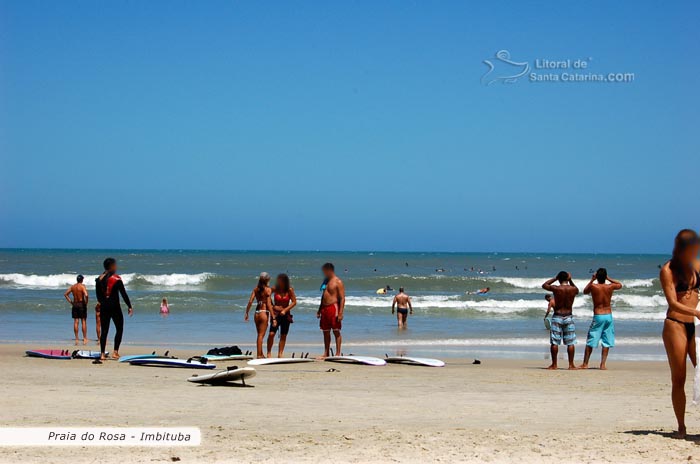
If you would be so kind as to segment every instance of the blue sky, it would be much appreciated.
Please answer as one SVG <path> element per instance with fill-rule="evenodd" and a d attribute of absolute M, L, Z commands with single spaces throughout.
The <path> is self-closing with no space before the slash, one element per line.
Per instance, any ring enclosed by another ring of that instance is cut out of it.
<path fill-rule="evenodd" d="M 488 251 L 667 252 L 679 227 L 699 227 L 698 162 L 700 7 L 697 2 L 409 2 L 405 1 L 287 2 L 91 2 L 0 1 L 0 247 L 176 248 Z M 515 61 L 590 59 L 590 73 L 634 72 L 632 83 L 533 83 L 522 77 L 516 83 L 484 85 L 480 81 L 495 53 L 504 48 Z"/>

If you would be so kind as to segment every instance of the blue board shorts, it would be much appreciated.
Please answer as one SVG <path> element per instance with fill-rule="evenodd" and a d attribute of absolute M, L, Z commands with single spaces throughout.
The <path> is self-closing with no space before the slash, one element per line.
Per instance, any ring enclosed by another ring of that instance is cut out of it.
<path fill-rule="evenodd" d="M 550 345 L 559 345 L 563 343 L 565 345 L 575 345 L 577 342 L 575 330 L 575 325 L 573 320 L 573 316 L 558 316 L 554 315 L 551 320 L 550 341 Z"/>
<path fill-rule="evenodd" d="M 586 345 L 593 348 L 597 348 L 601 342 L 603 347 L 607 348 L 614 347 L 615 343 L 615 332 L 612 314 L 605 314 L 603 315 L 594 315 L 588 333 Z"/>

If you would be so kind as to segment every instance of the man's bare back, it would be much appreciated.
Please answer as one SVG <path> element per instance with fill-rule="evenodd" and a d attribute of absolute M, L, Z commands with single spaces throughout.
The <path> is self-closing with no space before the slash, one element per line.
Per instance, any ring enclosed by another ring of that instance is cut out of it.
<path fill-rule="evenodd" d="M 615 280 L 609 278 L 606 273 L 602 283 L 596 280 L 598 276 L 594 275 L 589 283 L 584 289 L 584 294 L 590 294 L 592 298 L 594 307 L 594 315 L 612 314 L 611 300 L 615 290 L 618 290 L 622 288 L 622 284 Z M 606 278 L 611 283 L 605 283 Z"/>
<path fill-rule="evenodd" d="M 84 284 L 80 283 L 76 283 L 69 288 L 65 295 L 67 300 L 73 305 L 78 305 L 83 304 L 87 305 L 88 299 L 88 292 Z M 69 293 L 73 298 L 68 298 Z"/>
<path fill-rule="evenodd" d="M 580 290 L 576 287 L 571 278 L 571 274 L 568 274 L 567 281 L 560 281 L 560 284 L 555 286 L 553 283 L 558 280 L 556 277 L 547 281 L 543 286 L 544 289 L 553 293 L 555 302 L 553 311 L 555 316 L 568 316 L 572 315 L 573 309 L 572 311 L 574 301 Z"/>
<path fill-rule="evenodd" d="M 397 307 L 403 309 L 407 309 L 409 305 L 410 297 L 405 293 L 400 293 L 395 296 L 395 300 Z"/>

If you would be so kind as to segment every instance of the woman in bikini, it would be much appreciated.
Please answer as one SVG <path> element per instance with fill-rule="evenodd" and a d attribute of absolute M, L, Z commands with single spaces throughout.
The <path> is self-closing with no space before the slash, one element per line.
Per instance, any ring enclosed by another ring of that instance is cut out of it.
<path fill-rule="evenodd" d="M 257 301 L 257 304 L 254 317 L 257 333 L 257 340 L 256 344 L 257 350 L 257 358 L 264 358 L 263 351 L 263 342 L 267 328 L 269 323 L 272 306 L 271 298 L 272 290 L 269 286 L 270 278 L 268 273 L 264 272 L 260 274 L 257 286 L 252 291 L 246 308 L 244 321 L 249 322 L 249 313 L 254 301 Z"/>
<path fill-rule="evenodd" d="M 277 276 L 276 285 L 273 291 L 274 293 L 272 319 L 267 342 L 267 357 L 272 357 L 271 353 L 274 343 L 274 339 L 277 332 L 280 331 L 280 338 L 278 350 L 278 358 L 282 358 L 290 325 L 293 321 L 291 311 L 296 305 L 296 296 L 293 288 L 290 284 L 290 280 L 287 274 L 281 274 Z"/>
<path fill-rule="evenodd" d="M 700 239 L 694 230 L 685 229 L 680 231 L 676 237 L 672 258 L 661 269 L 660 280 L 669 307 L 663 329 L 663 339 L 671 371 L 673 408 L 678 422 L 678 430 L 674 437 L 679 438 L 686 438 L 686 428 L 684 419 L 686 403 L 685 386 L 687 356 L 696 365 L 695 332 L 694 317 L 699 317 L 700 313 L 697 309 L 698 303 L 698 290 L 700 286 L 700 263 L 697 256 L 700 251 Z"/>

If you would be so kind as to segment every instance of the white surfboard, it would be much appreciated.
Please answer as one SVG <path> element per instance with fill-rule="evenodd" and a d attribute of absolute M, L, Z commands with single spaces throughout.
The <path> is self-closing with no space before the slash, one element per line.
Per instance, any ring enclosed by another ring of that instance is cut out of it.
<path fill-rule="evenodd" d="M 247 365 L 254 366 L 258 366 L 280 364 L 290 364 L 299 363 L 314 362 L 315 360 L 311 358 L 263 358 L 259 359 L 255 359 L 248 361 Z"/>
<path fill-rule="evenodd" d="M 72 357 L 76 359 L 99 359 L 101 355 L 100 351 L 82 350 L 76 350 L 72 352 Z M 108 352 L 104 354 L 106 357 L 110 356 Z"/>
<path fill-rule="evenodd" d="M 333 356 L 325 358 L 325 361 L 332 362 L 348 363 L 368 365 L 373 366 L 382 366 L 386 365 L 386 361 L 379 358 L 374 357 L 360 356 Z"/>
<path fill-rule="evenodd" d="M 140 358 L 129 361 L 131 365 L 159 367 L 189 368 L 198 369 L 213 369 L 216 367 L 214 364 L 204 363 L 194 360 L 166 358 Z"/>
<path fill-rule="evenodd" d="M 429 358 L 407 357 L 389 357 L 385 359 L 387 363 L 403 364 L 424 366 L 431 367 L 444 367 L 446 362 L 436 359 Z"/>
<path fill-rule="evenodd" d="M 549 318 L 545 318 L 544 321 L 544 326 L 546 330 L 551 330 L 551 320 Z"/>
<path fill-rule="evenodd" d="M 200 356 L 200 358 L 205 358 L 210 361 L 223 361 L 240 360 L 244 361 L 245 360 L 252 360 L 255 356 L 242 354 L 243 355 L 207 355 L 205 354 Z"/>
<path fill-rule="evenodd" d="M 241 381 L 244 385 L 246 379 L 254 377 L 256 374 L 256 370 L 251 367 L 245 367 L 243 368 L 231 369 L 203 375 L 195 375 L 187 379 L 190 382 L 198 383 L 215 384 L 237 381 Z"/>

